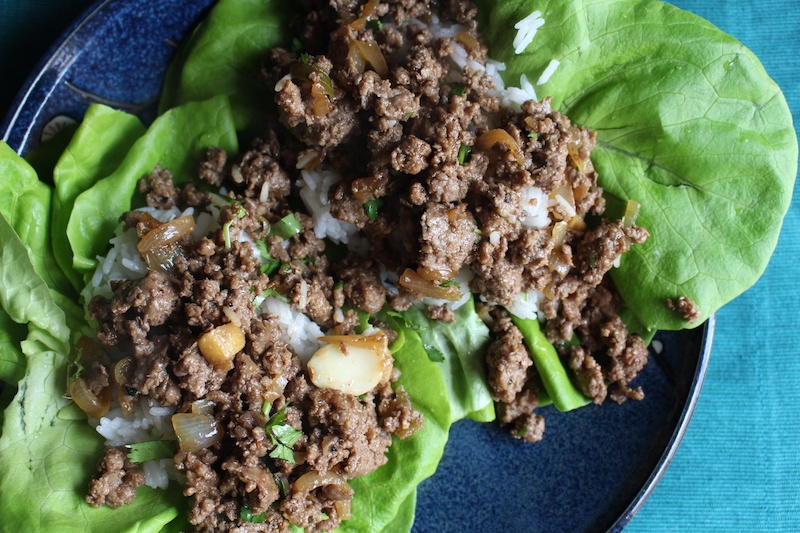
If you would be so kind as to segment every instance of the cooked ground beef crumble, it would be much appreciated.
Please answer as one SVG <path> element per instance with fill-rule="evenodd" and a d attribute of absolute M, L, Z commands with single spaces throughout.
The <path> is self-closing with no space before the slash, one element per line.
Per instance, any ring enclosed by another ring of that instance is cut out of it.
<path fill-rule="evenodd" d="M 199 531 L 288 531 L 290 522 L 310 532 L 331 530 L 348 517 L 353 491 L 345 482 L 384 465 L 392 437 L 407 438 L 424 423 L 392 371 L 371 390 L 360 396 L 314 386 L 295 349 L 283 340 L 277 320 L 254 306 L 254 295 L 274 291 L 332 335 L 353 335 L 360 324 L 358 312 L 401 311 L 441 289 L 461 271 L 470 269 L 469 291 L 480 296 L 478 306 L 493 335 L 485 361 L 499 420 L 516 437 L 533 442 L 542 438 L 545 420 L 536 412 L 541 384 L 535 366 L 507 309 L 521 293 L 540 292 L 544 332 L 575 375 L 582 392 L 594 402 L 643 397 L 632 381 L 648 360 L 643 339 L 629 332 L 617 313 L 619 299 L 606 274 L 629 247 L 646 239 L 648 232 L 632 223 L 600 219 L 606 207 L 589 157 L 596 136 L 551 108 L 550 100 L 524 102 L 518 111 L 502 107 L 491 76 L 468 68 L 455 79 L 451 57 L 454 45 L 466 46 L 470 59 L 485 64 L 487 51 L 478 38 L 474 6 L 468 2 L 337 2 L 308 1 L 297 31 L 304 53 L 277 48 L 263 61 L 262 77 L 275 92 L 279 118 L 240 156 L 209 148 L 195 184 L 176 186 L 168 169 L 157 168 L 139 182 L 148 206 L 206 211 L 218 207 L 220 230 L 199 238 L 185 237 L 161 250 L 143 280 L 116 283 L 112 299 L 97 297 L 88 304 L 100 343 L 128 357 L 107 361 L 86 377 L 90 387 L 100 390 L 115 384 L 116 399 L 125 409 L 146 397 L 185 414 L 207 401 L 222 437 L 210 446 L 174 455 L 175 469 L 186 477 L 184 494 L 192 499 L 189 520 Z M 331 168 L 344 178 L 331 187 L 328 199 L 332 216 L 357 226 L 367 245 L 367 253 L 351 251 L 333 260 L 329 244 L 316 236 L 313 218 L 297 208 L 295 183 L 300 169 Z M 108 447 L 86 501 L 116 507 L 132 501 L 143 475 L 118 447 Z M 231 322 L 240 328 L 245 342 L 228 367 L 212 363 L 197 345 L 199 336 Z M 268 434 L 264 402 L 299 434 L 288 459 L 273 457 L 277 444 Z M 548 220 L 538 228 L 525 224 L 525 191 L 532 186 L 542 191 L 549 204 Z M 456 37 L 435 37 L 429 27 L 408 20 L 431 21 L 434 15 L 464 26 Z M 139 210 L 121 217 L 142 238 L 161 224 Z M 268 230 L 289 214 L 299 222 L 298 232 L 286 240 Z M 264 242 L 267 254 L 282 266 L 270 272 L 242 235 Z M 429 304 L 427 316 L 445 323 L 456 319 L 449 305 Z M 390 291 L 382 273 L 392 273 L 401 281 Z M 241 518 L 244 508 L 265 520 L 254 523 Z M 377 323 L 390 343 L 396 333 Z M 222 186 L 227 192 L 222 206 L 215 192 Z M 383 26 L 364 23 L 379 18 Z"/>

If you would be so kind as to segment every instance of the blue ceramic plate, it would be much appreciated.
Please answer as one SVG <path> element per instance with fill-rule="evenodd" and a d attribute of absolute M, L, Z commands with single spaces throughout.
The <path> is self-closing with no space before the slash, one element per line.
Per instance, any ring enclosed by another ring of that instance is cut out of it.
<path fill-rule="evenodd" d="M 714 317 L 701 327 L 689 331 L 661 334 L 657 338 L 664 347 L 660 354 L 651 353 L 651 362 L 636 381 L 647 392 L 644 401 L 588 407 L 564 414 L 549 408 L 542 409 L 547 425 L 544 442 L 533 445 L 516 441 L 495 426 L 464 421 L 454 425 L 439 471 L 420 486 L 415 532 L 456 532 L 485 531 L 569 533 L 621 530 L 646 499 L 666 468 L 686 428 L 700 390 L 710 350 Z M 208 9 L 211 0 L 130 0 L 123 2 L 108 0 L 97 3 L 59 40 L 24 87 L 1 127 L 4 140 L 22 154 L 45 139 L 64 117 L 79 120 L 89 103 L 100 102 L 134 112 L 146 120 L 152 120 L 165 71 L 181 40 Z"/>

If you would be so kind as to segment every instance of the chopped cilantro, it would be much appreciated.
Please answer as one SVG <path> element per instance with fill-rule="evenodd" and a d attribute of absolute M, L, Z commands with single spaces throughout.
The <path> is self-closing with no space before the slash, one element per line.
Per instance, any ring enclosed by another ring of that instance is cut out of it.
<path fill-rule="evenodd" d="M 169 440 L 153 440 L 127 445 L 126 447 L 130 450 L 127 455 L 128 459 L 132 462 L 139 463 L 163 459 L 171 459 L 177 452 L 178 448 L 177 441 Z"/>
<path fill-rule="evenodd" d="M 466 87 L 464 84 L 457 82 L 453 82 L 451 85 L 450 95 L 455 96 L 463 96 L 465 93 Z"/>
<path fill-rule="evenodd" d="M 272 415 L 265 426 L 268 435 L 275 448 L 270 452 L 269 456 L 276 459 L 281 459 L 291 463 L 295 463 L 292 447 L 302 436 L 302 432 L 285 423 L 285 407 Z"/>
<path fill-rule="evenodd" d="M 288 239 L 303 230 L 302 225 L 293 213 L 290 213 L 274 224 L 272 226 L 270 232 L 270 236 L 277 236 L 283 239 Z"/>
<path fill-rule="evenodd" d="M 378 31 L 378 32 L 382 31 L 382 22 L 378 19 L 371 19 L 367 21 L 366 26 L 374 31 Z"/>
<path fill-rule="evenodd" d="M 424 344 L 424 347 L 427 353 L 430 360 L 434 362 L 444 362 L 445 358 L 444 354 L 436 346 L 429 344 Z"/>
<path fill-rule="evenodd" d="M 458 163 L 462 165 L 469 161 L 470 156 L 472 151 L 472 147 L 467 145 L 462 144 L 459 149 L 457 159 L 458 159 Z"/>
<path fill-rule="evenodd" d="M 375 198 L 367 201 L 363 204 L 363 208 L 367 216 L 371 220 L 375 220 L 377 217 L 380 209 L 383 205 L 383 199 L 379 198 Z"/>
<path fill-rule="evenodd" d="M 528 131 L 527 137 L 531 139 L 538 139 L 539 135 L 537 132 L 531 131 L 529 133 Z"/>
<path fill-rule="evenodd" d="M 306 64 L 308 64 L 310 59 L 310 55 L 309 54 L 304 52 L 305 53 L 301 53 L 299 57 L 301 63 Z"/>

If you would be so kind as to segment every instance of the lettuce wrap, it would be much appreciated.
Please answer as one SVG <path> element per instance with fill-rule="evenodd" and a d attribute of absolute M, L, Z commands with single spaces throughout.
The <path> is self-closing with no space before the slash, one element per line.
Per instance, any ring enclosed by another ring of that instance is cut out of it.
<path fill-rule="evenodd" d="M 619 215 L 631 198 L 643 205 L 638 222 L 652 233 L 647 242 L 625 254 L 613 277 L 634 322 L 645 332 L 694 326 L 753 284 L 767 265 L 788 207 L 797 167 L 797 142 L 785 99 L 753 54 L 734 39 L 698 17 L 662 2 L 633 0 L 554 1 L 478 1 L 480 26 L 493 58 L 506 62 L 506 84 L 517 85 L 522 74 L 536 80 L 554 58 L 560 62 L 556 72 L 536 90 L 540 97 L 553 96 L 554 107 L 597 132 L 598 145 L 592 155 L 612 216 Z M 189 180 L 205 146 L 217 146 L 236 153 L 240 132 L 253 132 L 272 109 L 253 73 L 269 47 L 292 40 L 281 31 L 291 8 L 283 2 L 258 0 L 221 0 L 183 44 L 166 78 L 158 117 L 146 130 L 134 116 L 99 105 L 92 105 L 55 166 L 52 186 L 43 183 L 30 165 L 0 142 L 0 239 L 0 324 L 0 377 L 5 383 L 0 400 L 3 411 L 0 438 L 0 506 L 4 531 L 181 531 L 185 526 L 183 495 L 174 483 L 166 492 L 142 487 L 134 503 L 116 510 L 91 508 L 82 498 L 103 441 L 64 397 L 72 341 L 87 325 L 74 299 L 106 248 L 121 213 L 142 202 L 135 190 L 136 181 L 158 164 L 171 169 L 179 182 Z M 435 471 L 451 424 L 460 419 L 493 420 L 494 413 L 481 359 L 489 332 L 469 304 L 449 329 L 414 311 L 384 318 L 400 335 L 393 351 L 403 384 L 426 422 L 423 431 L 390 447 L 388 465 L 354 481 L 353 518 L 342 525 L 344 531 L 407 531 L 413 522 L 416 485 Z M 530 45 L 520 55 L 513 52 L 513 24 L 536 10 L 546 22 Z M 688 295 L 702 312 L 701 320 L 691 324 L 666 308 L 665 299 Z M 535 327 L 521 327 L 532 350 L 538 339 Z M 581 398 L 572 398 L 563 405 L 578 407 Z"/>

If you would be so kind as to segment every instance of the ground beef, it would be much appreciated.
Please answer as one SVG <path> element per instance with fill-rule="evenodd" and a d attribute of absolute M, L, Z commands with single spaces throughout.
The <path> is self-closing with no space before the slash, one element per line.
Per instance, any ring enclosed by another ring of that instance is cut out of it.
<path fill-rule="evenodd" d="M 100 507 L 104 505 L 115 508 L 131 503 L 136 495 L 136 488 L 145 484 L 144 472 L 140 465 L 131 462 L 127 457 L 127 450 L 123 447 L 107 447 L 100 463 L 98 475 L 91 481 L 86 501 L 94 507 Z"/>
<path fill-rule="evenodd" d="M 97 325 L 99 342 L 131 354 L 123 361 L 94 361 L 86 375 L 87 383 L 101 396 L 112 385 L 109 376 L 113 373 L 120 387 L 119 399 L 129 407 L 146 398 L 186 413 L 199 400 L 207 402 L 224 436 L 208 449 L 175 455 L 176 469 L 186 474 L 185 494 L 193 500 L 188 519 L 200 531 L 256 530 L 286 532 L 289 521 L 303 524 L 309 532 L 336 527 L 353 494 L 348 485 L 322 485 L 312 495 L 280 488 L 276 479 L 290 488 L 307 473 L 336 474 L 342 481 L 368 473 L 384 463 L 393 433 L 405 438 L 421 427 L 421 418 L 402 389 L 396 393 L 388 381 L 382 382 L 375 393 L 362 400 L 337 391 L 316 388 L 305 379 L 303 367 L 291 346 L 284 341 L 275 317 L 258 314 L 253 297 L 269 289 L 285 296 L 322 326 L 332 326 L 334 277 L 324 253 L 324 243 L 315 237 L 308 217 L 300 213 L 296 217 L 306 228 L 283 242 L 272 239 L 267 250 L 281 249 L 284 266 L 270 276 L 264 273 L 252 247 L 241 244 L 241 232 L 267 239 L 258 216 L 276 218 L 285 214 L 274 210 L 285 193 L 267 161 L 279 148 L 258 142 L 254 150 L 231 162 L 223 152 L 211 149 L 201 171 L 209 182 L 232 183 L 232 202 L 219 207 L 219 226 L 228 228 L 196 240 L 184 239 L 174 256 L 135 281 L 116 283 L 112 298 L 95 297 L 88 308 Z M 144 478 L 138 466 L 130 464 L 117 448 L 109 448 L 87 498 L 92 504 L 117 506 L 131 502 Z M 338 266 L 336 277 L 344 284 L 338 309 L 346 302 L 376 313 L 386 300 L 377 264 L 355 255 Z M 245 337 L 245 349 L 236 354 L 229 368 L 213 365 L 198 348 L 198 338 L 217 327 L 234 321 Z M 154 202 L 169 196 L 181 210 L 187 197 L 198 201 L 197 209 L 209 209 L 208 197 L 173 186 L 169 173 L 159 170 L 142 179 L 142 191 L 150 191 Z M 264 410 L 282 419 L 272 424 L 296 429 L 301 437 L 289 452 L 306 456 L 302 465 L 273 455 L 278 447 Z M 137 211 L 124 216 L 125 224 L 143 234 L 161 223 Z M 245 506 L 255 514 L 268 513 L 265 522 L 256 526 L 241 522 L 240 513 Z M 247 195 L 269 179 L 269 197 L 262 203 Z M 264 172 L 243 171 L 244 181 L 236 179 L 237 170 L 257 167 Z M 347 315 L 358 323 L 358 315 L 349 309 Z"/>
<path fill-rule="evenodd" d="M 666 304 L 669 309 L 678 313 L 690 324 L 695 322 L 700 318 L 701 314 L 693 300 L 686 296 L 681 296 L 676 299 L 668 299 Z"/>
<path fill-rule="evenodd" d="M 607 275 L 625 251 L 647 238 L 647 232 L 633 223 L 601 219 L 605 205 L 590 158 L 596 135 L 552 109 L 550 100 L 524 102 L 517 110 L 501 108 L 493 78 L 480 68 L 454 69 L 451 55 L 460 47 L 471 61 L 485 63 L 488 51 L 478 38 L 475 6 L 470 2 L 378 2 L 303 0 L 304 14 L 290 24 L 298 45 L 291 50 L 276 48 L 263 60 L 260 75 L 277 107 L 277 122 L 259 127 L 260 135 L 241 156 L 210 147 L 197 172 L 202 185 L 175 186 L 169 170 L 158 167 L 140 180 L 139 189 L 150 207 L 189 209 L 216 219 L 208 235 L 185 236 L 169 246 L 145 253 L 150 269 L 139 281 L 114 282 L 112 298 L 96 297 L 87 306 L 97 326 L 97 340 L 109 348 L 110 360 L 99 360 L 87 378 L 93 390 L 105 395 L 111 388 L 126 409 L 147 398 L 185 413 L 204 406 L 219 428 L 220 440 L 203 450 L 178 452 L 174 467 L 186 477 L 184 494 L 192 500 L 188 520 L 199 531 L 287 531 L 290 522 L 310 532 L 333 530 L 348 514 L 353 492 L 347 481 L 382 466 L 393 437 L 405 438 L 422 427 L 423 419 L 394 373 L 360 397 L 316 387 L 275 316 L 262 314 L 257 303 L 266 297 L 281 300 L 331 334 L 347 335 L 363 329 L 362 315 L 405 310 L 454 282 L 456 274 L 470 275 L 469 290 L 479 294 L 492 335 L 486 355 L 487 376 L 500 421 L 516 437 L 532 443 L 542 438 L 545 421 L 537 411 L 542 383 L 523 338 L 506 309 L 527 298 L 536 297 L 543 329 L 585 394 L 594 401 L 640 399 L 644 393 L 632 383 L 648 359 L 646 345 L 619 319 L 619 298 Z M 356 230 L 350 251 L 318 235 L 320 219 L 305 214 L 295 185 L 319 170 L 333 174 L 322 209 Z M 94 505 L 119 505 L 133 499 L 139 469 L 110 448 L 88 498 Z M 245 345 L 222 364 L 204 356 L 197 341 L 223 325 L 240 329 Z M 162 224 L 150 214 L 134 210 L 122 216 L 123 224 L 142 237 Z M 455 37 L 439 37 L 421 22 L 435 16 L 456 21 L 464 29 Z M 427 317 L 445 323 L 457 319 L 451 303 L 426 305 Z M 667 305 L 691 321 L 700 314 L 684 296 Z M 282 220 L 297 220 L 300 229 L 287 237 L 276 230 Z M 526 219 L 544 201 L 547 215 L 535 225 Z M 242 510 L 265 516 L 259 525 L 242 521 Z M 371 323 L 391 341 L 397 336 L 385 323 Z M 409 270 L 424 282 L 411 287 Z M 288 446 L 277 435 L 293 435 Z M 384 27 L 363 18 L 384 20 Z"/>

